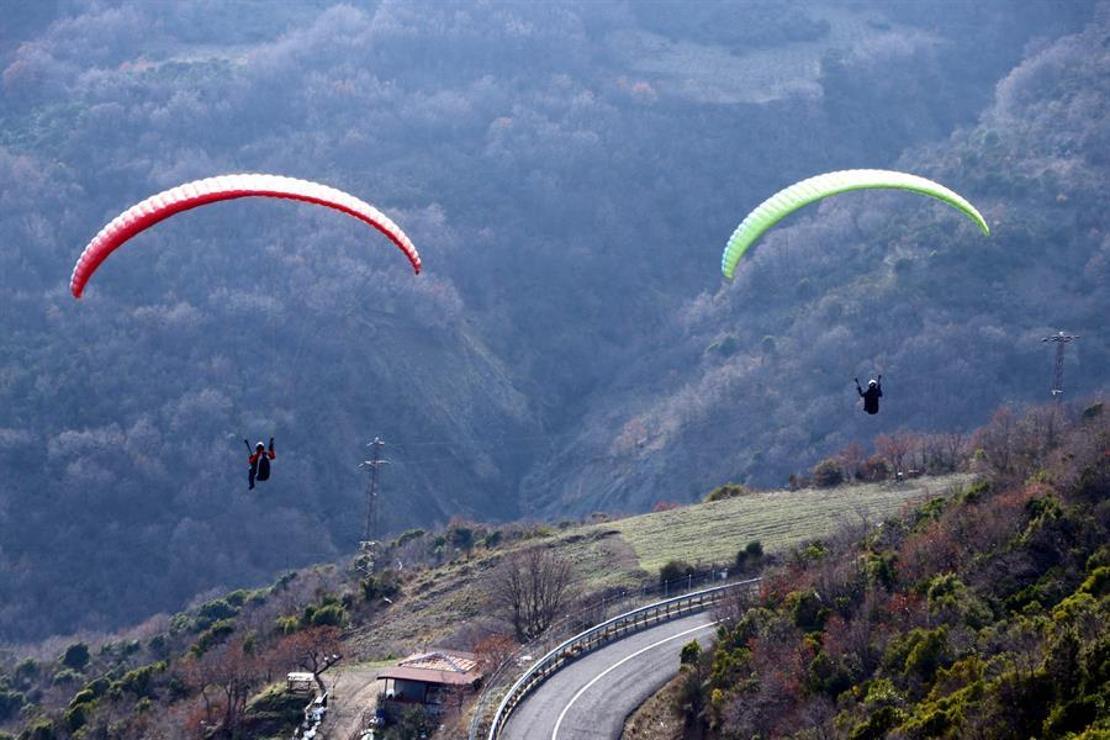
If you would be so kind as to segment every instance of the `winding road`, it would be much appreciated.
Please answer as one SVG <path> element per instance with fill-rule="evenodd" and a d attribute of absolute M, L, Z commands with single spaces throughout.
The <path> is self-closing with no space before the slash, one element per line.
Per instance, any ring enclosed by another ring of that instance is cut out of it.
<path fill-rule="evenodd" d="M 524 700 L 511 715 L 500 737 L 510 740 L 578 740 L 620 737 L 627 716 L 677 674 L 682 646 L 697 638 L 703 645 L 714 637 L 714 623 L 710 613 L 704 612 L 657 626 L 613 643 L 587 655 L 557 673 Z"/>

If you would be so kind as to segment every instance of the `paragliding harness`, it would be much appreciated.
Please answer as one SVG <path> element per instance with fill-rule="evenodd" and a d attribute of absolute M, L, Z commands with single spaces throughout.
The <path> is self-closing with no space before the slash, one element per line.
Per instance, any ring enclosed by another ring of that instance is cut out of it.
<path fill-rule="evenodd" d="M 253 489 L 256 481 L 267 481 L 270 476 L 270 461 L 276 457 L 274 446 L 274 440 L 271 436 L 269 443 L 269 447 L 267 451 L 260 442 L 255 450 L 251 450 L 249 440 L 244 440 L 250 454 L 248 460 L 249 465 L 248 482 L 249 491 Z"/>
<path fill-rule="evenodd" d="M 270 463 L 267 455 L 262 455 L 258 461 L 258 469 L 256 475 L 256 481 L 267 481 L 270 475 Z"/>
<path fill-rule="evenodd" d="M 871 415 L 876 415 L 879 411 L 879 400 L 882 396 L 881 381 L 882 375 L 879 374 L 876 380 L 869 382 L 866 392 L 859 384 L 858 378 L 854 379 L 856 384 L 858 394 L 863 399 L 865 412 Z"/>

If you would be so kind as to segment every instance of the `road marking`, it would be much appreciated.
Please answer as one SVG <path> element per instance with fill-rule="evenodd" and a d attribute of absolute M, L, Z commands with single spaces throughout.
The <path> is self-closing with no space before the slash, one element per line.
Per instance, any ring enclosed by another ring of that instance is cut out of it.
<path fill-rule="evenodd" d="M 573 704 L 594 684 L 610 672 L 630 660 L 646 652 L 672 640 L 678 639 L 693 632 L 704 630 L 717 624 L 720 620 L 712 622 L 689 629 L 658 641 L 639 650 L 623 658 L 600 673 L 591 680 L 576 693 L 566 705 L 558 717 L 551 736 L 551 740 L 556 740 L 559 729 L 567 713 Z"/>

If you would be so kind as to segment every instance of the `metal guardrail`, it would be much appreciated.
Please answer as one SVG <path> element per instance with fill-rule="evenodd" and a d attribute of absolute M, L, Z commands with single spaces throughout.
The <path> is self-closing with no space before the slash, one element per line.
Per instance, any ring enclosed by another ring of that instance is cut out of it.
<path fill-rule="evenodd" d="M 652 603 L 648 596 L 658 599 L 660 594 L 664 599 L 693 592 L 695 584 L 703 591 L 706 585 L 727 577 L 727 570 L 721 571 L 712 568 L 697 575 L 691 574 L 654 585 L 644 583 L 637 587 L 616 589 L 605 592 L 582 604 L 578 610 L 554 621 L 540 636 L 522 645 L 500 661 L 499 665 L 483 681 L 484 687 L 472 711 L 467 734 L 468 740 L 478 740 L 486 737 L 490 718 L 523 667 L 523 660 L 532 663 L 534 654 L 543 655 L 566 639 L 606 620 L 609 616 L 622 613 L 636 607 Z"/>
<path fill-rule="evenodd" d="M 741 587 L 751 587 L 762 579 L 753 578 L 675 597 L 634 609 L 605 621 L 564 641 L 537 661 L 514 683 L 497 708 L 488 732 L 487 740 L 496 740 L 512 712 L 528 694 L 554 674 L 579 657 L 635 632 L 669 621 L 705 610 L 717 603 L 728 592 Z"/>

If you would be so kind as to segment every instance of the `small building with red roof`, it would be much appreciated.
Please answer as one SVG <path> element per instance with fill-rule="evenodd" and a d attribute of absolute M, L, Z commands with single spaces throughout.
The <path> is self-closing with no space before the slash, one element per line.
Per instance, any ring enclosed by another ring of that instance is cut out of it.
<path fill-rule="evenodd" d="M 438 707 L 446 703 L 450 697 L 458 697 L 461 704 L 461 695 L 466 692 L 475 691 L 480 685 L 483 676 L 476 656 L 470 652 L 437 649 L 408 656 L 395 665 L 380 671 L 376 679 L 384 684 L 380 693 L 383 701 L 412 704 L 420 704 L 430 707 Z"/>

